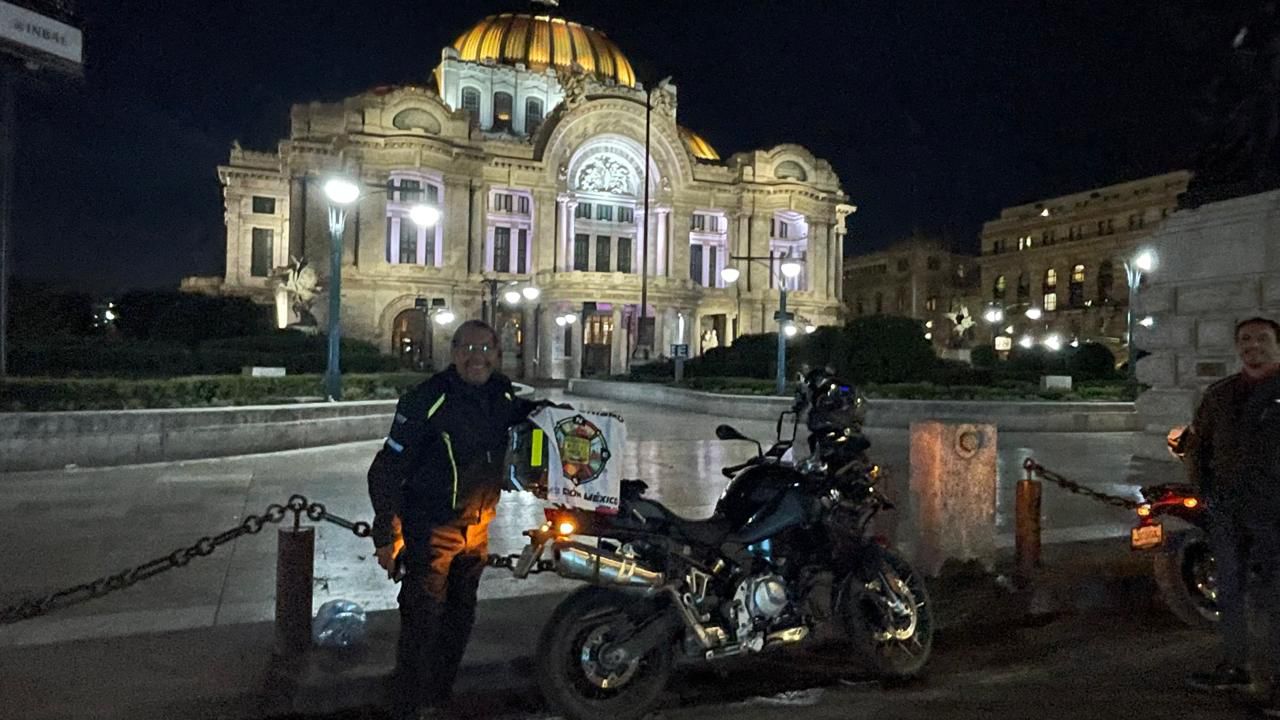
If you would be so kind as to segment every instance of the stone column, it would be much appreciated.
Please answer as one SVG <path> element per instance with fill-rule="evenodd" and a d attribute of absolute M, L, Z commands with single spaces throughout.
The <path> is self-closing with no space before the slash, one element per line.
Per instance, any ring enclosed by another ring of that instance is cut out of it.
<path fill-rule="evenodd" d="M 464 233 L 467 242 L 469 265 L 470 272 L 478 274 L 484 272 L 484 252 L 486 233 L 488 190 L 488 183 L 476 183 L 471 189 L 472 201 L 469 232 Z"/>
<path fill-rule="evenodd" d="M 690 280 L 689 266 L 690 258 L 689 231 L 692 215 L 692 208 L 684 206 L 674 206 L 670 220 L 671 228 L 671 246 L 670 250 L 671 270 L 670 277 L 674 280 Z"/>
<path fill-rule="evenodd" d="M 627 353 L 627 338 L 626 329 L 623 324 L 622 304 L 614 303 L 612 307 L 611 370 L 611 374 L 622 374 L 626 373 Z"/>
<path fill-rule="evenodd" d="M 444 185 L 443 210 L 441 216 L 444 266 L 465 273 L 467 265 L 469 216 L 468 208 L 470 189 L 468 180 L 464 179 L 446 178 Z"/>
<path fill-rule="evenodd" d="M 555 244 L 558 240 L 556 236 L 556 224 L 560 207 L 554 193 L 547 191 L 534 191 L 533 196 L 533 216 L 530 230 L 532 247 L 530 261 L 531 274 L 546 270 L 555 270 L 553 259 L 557 252 Z"/>
<path fill-rule="evenodd" d="M 355 264 L 364 268 L 386 265 L 387 220 L 386 206 L 387 202 L 385 194 L 378 194 L 362 200 L 360 206 L 358 235 L 354 233 L 348 234 L 347 240 L 352 246 Z M 356 216 L 352 215 L 348 222 L 355 222 Z M 434 228 L 429 228 L 427 232 L 434 232 Z M 358 236 L 358 246 L 355 245 Z"/>
<path fill-rule="evenodd" d="M 749 278 L 749 289 L 755 292 L 770 288 L 770 269 L 767 260 L 770 250 L 770 222 L 773 212 L 757 211 L 749 219 L 750 231 L 749 254 L 755 257 L 766 258 L 756 262 L 749 263 L 749 269 L 744 270 L 744 274 Z"/>
<path fill-rule="evenodd" d="M 521 321 L 522 325 L 522 379 L 531 379 L 536 377 L 537 367 L 535 356 L 538 350 L 539 342 L 535 329 L 539 313 L 526 303 L 522 303 Z"/>
<path fill-rule="evenodd" d="M 536 370 L 532 376 L 541 379 L 550 379 L 556 376 L 555 369 L 555 333 L 561 332 L 561 328 L 554 323 L 554 314 L 552 305 L 539 305 L 537 310 L 538 322 L 536 343 L 538 350 L 536 361 Z"/>
<path fill-rule="evenodd" d="M 655 277 L 666 277 L 670 248 L 669 236 L 670 232 L 670 208 L 658 208 L 656 212 L 656 233 L 651 239 L 651 253 L 655 257 L 651 274 Z"/>
<path fill-rule="evenodd" d="M 830 295 L 828 289 L 831 272 L 829 256 L 827 250 L 826 224 L 821 222 L 810 222 L 807 242 L 807 254 L 805 272 L 806 283 L 805 287 L 819 297 L 825 297 Z"/>
<path fill-rule="evenodd" d="M 581 303 L 575 303 L 569 311 L 578 317 L 572 325 L 571 331 L 572 337 L 572 346 L 565 351 L 570 355 L 568 365 L 567 376 L 571 378 L 580 378 L 582 368 L 584 347 L 583 346 L 583 336 L 584 322 L 582 314 L 582 307 Z"/>
<path fill-rule="evenodd" d="M 570 198 L 563 202 L 564 218 L 562 223 L 563 235 L 563 261 L 562 270 L 569 271 L 573 269 L 573 253 L 575 230 L 575 214 L 578 203 L 575 199 Z"/>

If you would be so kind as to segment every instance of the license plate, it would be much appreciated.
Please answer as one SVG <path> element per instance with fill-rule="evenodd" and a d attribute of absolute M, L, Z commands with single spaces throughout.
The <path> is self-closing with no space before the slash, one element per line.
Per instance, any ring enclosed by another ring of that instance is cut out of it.
<path fill-rule="evenodd" d="M 1143 550 L 1158 547 L 1163 544 L 1163 527 L 1159 522 L 1140 526 L 1131 529 L 1131 548 L 1135 550 Z"/>

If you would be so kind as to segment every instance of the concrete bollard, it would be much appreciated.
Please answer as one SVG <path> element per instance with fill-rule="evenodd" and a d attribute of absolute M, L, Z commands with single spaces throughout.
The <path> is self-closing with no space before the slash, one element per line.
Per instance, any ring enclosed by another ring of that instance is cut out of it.
<path fill-rule="evenodd" d="M 275 637 L 277 654 L 284 656 L 295 655 L 308 649 L 311 644 L 311 626 L 314 577 L 314 557 L 315 531 L 313 527 L 295 527 L 278 529 L 278 550 L 276 582 Z"/>
<path fill-rule="evenodd" d="M 1026 478 L 1018 481 L 1016 487 L 1015 510 L 1015 562 L 1017 575 L 1020 581 L 1029 581 L 1041 564 L 1041 510 L 1042 484 L 1034 478 L 1032 469 L 1028 465 Z"/>
<path fill-rule="evenodd" d="M 926 421 L 912 423 L 910 434 L 910 483 L 914 514 L 913 527 L 916 533 L 915 560 L 918 568 L 928 576 L 937 576 L 946 560 L 978 560 L 989 568 L 993 567 L 995 556 L 995 522 L 997 479 L 997 430 L 993 424 L 971 424 Z"/>

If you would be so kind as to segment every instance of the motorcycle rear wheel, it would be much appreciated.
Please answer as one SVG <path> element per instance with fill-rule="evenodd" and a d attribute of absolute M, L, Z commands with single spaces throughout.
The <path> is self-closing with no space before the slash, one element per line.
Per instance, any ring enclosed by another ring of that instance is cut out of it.
<path fill-rule="evenodd" d="M 1191 627 L 1208 630 L 1215 628 L 1219 619 L 1216 603 L 1216 591 L 1213 574 L 1213 561 L 1206 534 L 1198 528 L 1169 534 L 1163 547 L 1153 553 L 1153 575 L 1164 603 L 1179 620 Z"/>
<path fill-rule="evenodd" d="M 849 640 L 866 667 L 882 680 L 901 680 L 917 676 L 923 669 L 930 658 L 935 624 L 929 595 L 922 578 L 906 560 L 889 551 L 884 551 L 881 563 L 867 571 L 856 571 L 844 582 L 837 608 Z"/>
<path fill-rule="evenodd" d="M 535 665 L 537 681 L 548 705 L 570 720 L 637 720 L 654 708 L 667 684 L 674 664 L 674 642 L 661 642 L 641 657 L 611 664 L 606 653 L 612 623 L 625 613 L 635 621 L 646 619 L 657 609 L 653 603 L 637 603 L 637 595 L 586 586 L 573 593 L 558 606 L 541 633 Z"/>

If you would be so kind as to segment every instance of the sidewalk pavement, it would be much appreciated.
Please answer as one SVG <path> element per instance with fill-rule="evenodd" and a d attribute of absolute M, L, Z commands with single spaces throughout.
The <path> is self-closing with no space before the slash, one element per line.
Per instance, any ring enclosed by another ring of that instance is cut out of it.
<path fill-rule="evenodd" d="M 396 611 L 370 613 L 367 642 L 362 649 L 347 651 L 314 650 L 297 660 L 272 658 L 274 631 L 270 622 L 214 626 L 169 632 L 0 649 L 0 717 L 42 720 L 185 718 L 189 720 L 259 718 L 373 708 L 383 703 L 385 681 L 392 668 L 398 619 Z M 1044 567 L 1030 590 L 1019 591 L 1001 574 L 1013 565 L 1007 550 L 996 562 L 996 575 L 962 567 L 929 583 L 940 634 L 982 638 L 983 629 L 1038 622 L 1047 616 L 1087 612 L 1135 613 L 1160 612 L 1148 556 L 1131 553 L 1123 537 L 1103 540 L 1045 545 Z M 540 703 L 530 672 L 539 631 L 564 593 L 483 600 L 456 692 L 480 717 L 536 712 Z"/>

